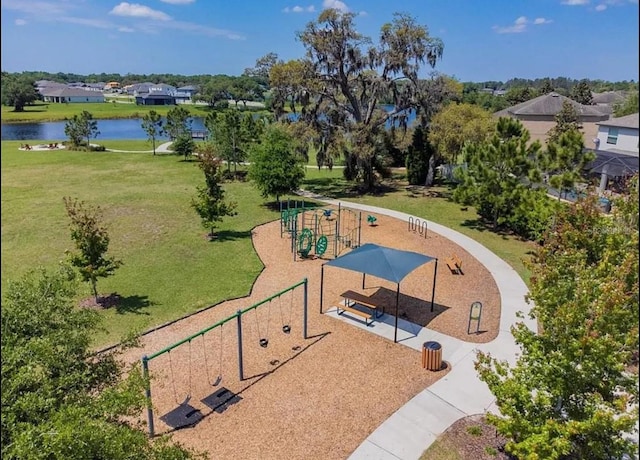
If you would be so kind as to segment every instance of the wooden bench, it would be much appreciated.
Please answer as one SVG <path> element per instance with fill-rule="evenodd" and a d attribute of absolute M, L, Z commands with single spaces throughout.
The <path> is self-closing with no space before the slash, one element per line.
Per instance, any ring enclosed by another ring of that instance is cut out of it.
<path fill-rule="evenodd" d="M 372 313 L 365 312 L 358 309 L 343 305 L 344 304 L 339 304 L 335 306 L 339 315 L 341 315 L 346 312 L 350 314 L 362 317 L 365 321 L 365 325 L 369 326 L 369 321 L 371 321 L 373 317 Z"/>
<path fill-rule="evenodd" d="M 363 294 L 349 290 L 342 293 L 341 296 L 344 300 L 344 304 L 336 306 L 339 315 L 346 311 L 355 315 L 365 318 L 365 324 L 369 325 L 367 321 L 371 320 L 374 313 L 376 318 L 381 316 L 384 312 L 384 308 L 380 314 L 379 310 L 379 306 L 373 303 L 371 298 Z M 368 309 L 372 310 L 372 314 L 352 307 L 357 304 Z"/>
<path fill-rule="evenodd" d="M 454 253 L 451 257 L 445 258 L 445 262 L 448 267 L 452 273 L 457 274 L 464 274 L 462 270 L 462 260 L 455 254 Z"/>

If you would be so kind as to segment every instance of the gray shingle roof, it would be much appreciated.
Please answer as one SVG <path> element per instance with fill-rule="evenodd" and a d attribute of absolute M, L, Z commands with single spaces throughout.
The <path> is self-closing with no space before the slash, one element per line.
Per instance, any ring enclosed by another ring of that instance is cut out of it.
<path fill-rule="evenodd" d="M 564 101 L 569 101 L 574 107 L 579 116 L 607 117 L 608 115 L 602 112 L 598 107 L 583 105 L 571 99 L 554 92 L 552 92 L 505 109 L 494 114 L 497 116 L 554 116 L 561 111 Z"/>
<path fill-rule="evenodd" d="M 62 88 L 44 88 L 41 92 L 42 96 L 53 97 L 90 97 L 103 96 L 103 93 L 100 91 L 95 91 L 78 88 L 64 87 Z"/>
<path fill-rule="evenodd" d="M 616 118 L 612 118 L 608 120 L 596 123 L 597 125 L 606 126 L 626 128 L 632 128 L 639 129 L 639 113 L 629 115 L 625 116 Z"/>
<path fill-rule="evenodd" d="M 593 103 L 598 104 L 611 104 L 623 101 L 626 97 L 626 93 L 621 91 L 608 91 L 601 93 L 592 93 Z"/>

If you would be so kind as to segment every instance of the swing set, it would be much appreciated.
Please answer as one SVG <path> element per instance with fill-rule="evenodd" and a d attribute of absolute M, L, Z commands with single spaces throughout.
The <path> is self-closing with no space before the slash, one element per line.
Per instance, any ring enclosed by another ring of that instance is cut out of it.
<path fill-rule="evenodd" d="M 193 343 L 202 336 L 204 364 L 207 381 L 212 387 L 219 387 L 214 393 L 203 398 L 201 402 L 217 412 L 223 406 L 239 400 L 239 396 L 220 386 L 223 380 L 223 358 L 224 344 L 223 326 L 233 320 L 236 321 L 238 341 L 238 369 L 240 382 L 244 380 L 243 345 L 243 327 L 242 316 L 254 310 L 259 347 L 267 348 L 269 344 L 269 327 L 272 303 L 277 301 L 282 333 L 289 335 L 292 331 L 292 318 L 295 305 L 294 292 L 296 288 L 303 286 L 303 321 L 302 330 L 304 339 L 308 338 L 307 328 L 308 310 L 308 281 L 306 277 L 303 280 L 243 310 L 239 310 L 234 314 L 206 328 L 155 353 L 141 357 L 143 374 L 145 381 L 145 394 L 147 401 L 147 413 L 149 437 L 154 437 L 154 419 L 149 368 L 150 361 L 166 353 L 168 357 L 169 373 L 173 395 L 177 408 L 160 417 L 167 425 L 176 428 L 195 425 L 204 417 L 201 411 L 191 406 L 193 373 L 192 351 Z M 174 370 L 172 351 L 186 343 L 188 347 L 187 395 L 182 399 L 179 397 Z M 217 374 L 211 370 L 216 357 L 207 352 L 208 348 L 206 334 L 217 328 Z M 267 319 L 265 328 L 261 328 L 257 309 L 267 303 Z M 289 293 L 288 313 L 284 296 Z"/>

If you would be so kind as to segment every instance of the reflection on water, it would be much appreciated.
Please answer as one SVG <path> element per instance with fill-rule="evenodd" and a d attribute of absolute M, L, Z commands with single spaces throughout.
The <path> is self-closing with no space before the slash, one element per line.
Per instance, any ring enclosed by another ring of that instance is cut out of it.
<path fill-rule="evenodd" d="M 63 121 L 59 122 L 23 123 L 1 124 L 1 140 L 34 140 L 63 141 L 69 138 L 64 133 L 66 122 Z M 96 120 L 99 133 L 96 139 L 99 140 L 127 139 L 132 140 L 146 140 L 148 137 L 141 125 L 142 119 L 109 119 L 107 120 Z M 191 124 L 191 128 L 195 130 L 205 130 L 203 117 L 193 117 Z M 159 136 L 158 139 L 169 139 L 165 136 Z"/>

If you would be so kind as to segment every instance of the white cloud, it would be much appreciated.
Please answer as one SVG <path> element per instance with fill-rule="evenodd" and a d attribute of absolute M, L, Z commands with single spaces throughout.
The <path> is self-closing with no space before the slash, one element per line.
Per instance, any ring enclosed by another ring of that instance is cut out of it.
<path fill-rule="evenodd" d="M 585 5 L 589 4 L 589 1 L 591 0 L 564 0 L 560 3 L 571 6 Z"/>
<path fill-rule="evenodd" d="M 315 7 L 312 5 L 305 7 L 297 5 L 296 6 L 290 7 L 285 7 L 282 11 L 285 13 L 296 13 L 311 12 L 315 12 Z"/>
<path fill-rule="evenodd" d="M 595 10 L 598 11 L 603 11 L 607 9 L 607 5 L 603 4 L 600 4 L 596 6 Z"/>
<path fill-rule="evenodd" d="M 154 20 L 167 21 L 171 20 L 171 17 L 165 13 L 157 10 L 154 10 L 146 6 L 138 4 L 131 4 L 127 2 L 122 2 L 113 8 L 109 13 L 114 15 L 132 17 L 154 19 Z"/>
<path fill-rule="evenodd" d="M 196 1 L 194 0 L 160 0 L 161 2 L 169 4 L 178 5 L 194 3 Z"/>
<path fill-rule="evenodd" d="M 553 21 L 548 19 L 542 18 L 536 18 L 533 23 L 535 25 L 539 25 L 552 23 Z"/>
<path fill-rule="evenodd" d="M 338 10 L 342 12 L 347 12 L 350 10 L 349 9 L 345 3 L 339 0 L 323 0 L 323 8 L 326 9 L 334 9 Z"/>
<path fill-rule="evenodd" d="M 134 32 L 136 30 L 134 29 L 129 27 L 121 26 L 123 27 L 119 27 L 118 30 L 119 32 L 130 33 Z"/>
<path fill-rule="evenodd" d="M 525 31 L 527 26 L 528 21 L 525 16 L 521 16 L 515 20 L 513 25 L 508 26 L 504 27 L 498 26 L 494 26 L 493 28 L 496 32 L 500 34 L 513 33 L 521 33 Z"/>
<path fill-rule="evenodd" d="M 15 21 L 15 25 L 20 26 L 26 25 L 27 23 L 28 22 L 23 19 L 16 19 Z"/>

